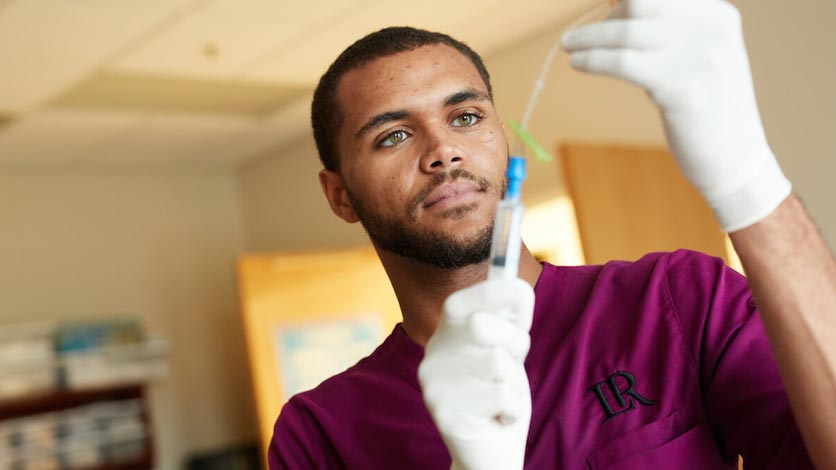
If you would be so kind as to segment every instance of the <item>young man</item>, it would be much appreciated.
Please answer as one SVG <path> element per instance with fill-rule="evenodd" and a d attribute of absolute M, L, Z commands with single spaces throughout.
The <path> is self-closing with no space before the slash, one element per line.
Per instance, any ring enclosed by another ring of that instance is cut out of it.
<path fill-rule="evenodd" d="M 503 190 L 508 151 L 501 121 L 494 110 L 488 72 L 475 52 L 448 36 L 407 28 L 390 28 L 367 36 L 345 50 L 324 75 L 313 98 L 312 123 L 323 166 L 319 181 L 334 213 L 349 223 L 362 222 L 392 282 L 405 319 L 373 354 L 313 390 L 293 397 L 280 413 L 269 455 L 271 469 L 458 469 L 693 468 L 736 468 L 738 453 L 753 468 L 803 468 L 836 466 L 836 413 L 830 402 L 836 391 L 836 264 L 777 165 L 764 136 L 757 111 L 737 11 L 722 0 L 634 0 L 621 3 L 610 20 L 570 33 L 563 41 L 578 69 L 627 79 L 645 88 L 661 109 L 670 145 L 686 177 L 701 191 L 734 243 L 749 276 L 748 281 L 712 258 L 689 251 L 648 255 L 636 262 L 570 268 L 539 264 L 524 247 L 517 281 L 485 281 L 494 210 Z"/>

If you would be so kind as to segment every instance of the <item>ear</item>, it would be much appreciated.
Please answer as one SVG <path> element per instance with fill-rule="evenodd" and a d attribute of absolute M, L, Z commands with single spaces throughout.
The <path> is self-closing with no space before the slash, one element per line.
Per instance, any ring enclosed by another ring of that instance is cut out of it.
<path fill-rule="evenodd" d="M 319 178 L 322 190 L 333 212 L 339 217 L 349 223 L 357 223 L 359 220 L 350 201 L 344 184 L 340 175 L 333 171 L 324 169 L 319 172 Z"/>

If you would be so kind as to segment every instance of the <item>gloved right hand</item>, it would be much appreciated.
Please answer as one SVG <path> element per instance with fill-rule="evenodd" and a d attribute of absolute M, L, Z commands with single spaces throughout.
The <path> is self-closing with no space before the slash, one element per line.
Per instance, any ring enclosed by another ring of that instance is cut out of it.
<path fill-rule="evenodd" d="M 529 331 L 533 317 L 534 295 L 531 285 L 520 279 L 488 280 L 454 293 L 445 301 L 443 313 L 436 330 L 428 342 L 418 373 L 425 402 L 451 455 L 453 470 L 519 470 L 523 468 L 526 444 L 531 415 L 531 396 L 524 363 L 530 344 Z"/>
<path fill-rule="evenodd" d="M 724 230 L 731 232 L 750 226 L 772 213 L 791 192 L 791 185 L 783 173 L 767 141 L 759 114 L 738 10 L 726 0 L 622 0 L 608 20 L 571 31 L 563 37 L 563 45 L 570 52 L 573 66 L 582 71 L 607 75 L 630 81 L 646 89 L 661 111 L 669 144 L 683 173 L 700 192 L 713 210 Z"/>

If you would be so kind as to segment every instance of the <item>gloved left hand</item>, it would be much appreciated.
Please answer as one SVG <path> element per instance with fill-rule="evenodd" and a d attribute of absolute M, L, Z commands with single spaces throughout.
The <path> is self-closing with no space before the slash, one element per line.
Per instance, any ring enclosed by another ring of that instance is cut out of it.
<path fill-rule="evenodd" d="M 581 70 L 625 79 L 646 89 L 661 111 L 669 144 L 683 173 L 702 194 L 725 230 L 730 232 L 752 225 L 767 216 L 790 194 L 791 185 L 782 172 L 766 140 L 757 106 L 742 32 L 740 15 L 736 8 L 725 0 L 622 0 L 608 20 L 568 32 L 563 38 L 563 45 L 570 52 L 572 65 Z"/>
<path fill-rule="evenodd" d="M 533 316 L 534 294 L 530 285 L 519 279 L 485 281 L 454 293 L 447 299 L 437 328 L 425 347 L 425 355 L 420 365 L 418 374 L 425 402 L 451 455 L 453 470 L 522 470 L 532 407 L 529 385 L 524 363 L 530 344 L 529 331 Z"/>

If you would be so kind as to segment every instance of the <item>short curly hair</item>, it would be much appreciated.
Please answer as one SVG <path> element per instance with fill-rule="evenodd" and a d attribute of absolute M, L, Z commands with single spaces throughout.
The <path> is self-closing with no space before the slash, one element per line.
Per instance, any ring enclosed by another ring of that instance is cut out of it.
<path fill-rule="evenodd" d="M 456 49 L 469 59 L 477 69 L 487 88 L 489 98 L 493 99 L 489 74 L 480 56 L 467 45 L 445 34 L 411 27 L 389 27 L 367 35 L 358 40 L 341 53 L 321 78 L 314 93 L 311 111 L 311 122 L 319 156 L 324 168 L 334 171 L 339 171 L 339 157 L 336 150 L 336 134 L 342 124 L 344 116 L 337 102 L 337 87 L 344 74 L 351 70 L 358 68 L 375 59 L 413 50 L 426 45 L 444 44 Z"/>

